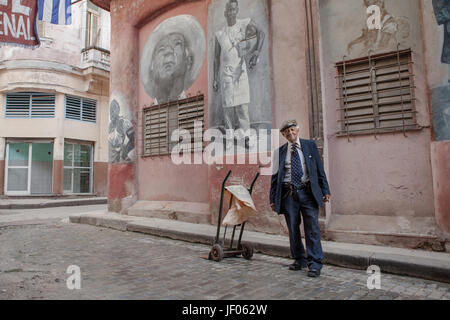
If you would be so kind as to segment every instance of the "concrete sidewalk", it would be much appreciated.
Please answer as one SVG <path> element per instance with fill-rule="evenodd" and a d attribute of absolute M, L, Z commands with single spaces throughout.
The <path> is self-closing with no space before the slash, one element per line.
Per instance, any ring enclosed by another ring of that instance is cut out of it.
<path fill-rule="evenodd" d="M 389 273 L 450 283 L 450 254 L 379 246 L 322 241 L 325 259 L 324 263 L 337 266 L 366 270 L 368 266 L 375 265 L 379 266 L 382 273 Z M 102 211 L 72 215 L 69 222 L 86 224 L 126 231 L 137 232 L 179 240 L 212 245 L 218 228 L 212 225 L 196 224 L 172 220 L 139 217 L 123 215 Z M 255 252 L 276 256 L 290 257 L 289 241 L 288 237 L 277 235 L 271 235 L 259 232 L 245 231 L 243 235 L 243 241 L 253 246 Z M 221 228 L 221 238 L 224 232 Z M 205 256 L 210 252 L 205 251 Z M 232 232 L 227 232 L 229 236 Z"/>
<path fill-rule="evenodd" d="M 65 197 L 57 198 L 46 198 L 32 197 L 30 198 L 0 198 L 0 209 L 33 209 L 48 208 L 70 206 L 81 206 L 88 205 L 107 204 L 107 197 L 79 197 L 63 198 Z"/>

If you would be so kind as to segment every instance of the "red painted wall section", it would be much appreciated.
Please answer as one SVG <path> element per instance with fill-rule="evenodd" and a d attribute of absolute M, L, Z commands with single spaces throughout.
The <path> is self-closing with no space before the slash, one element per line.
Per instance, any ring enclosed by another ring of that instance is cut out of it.
<path fill-rule="evenodd" d="M 4 160 L 0 160 L 0 195 L 3 195 L 4 193 L 5 188 L 4 183 L 4 179 L 5 179 L 4 175 L 5 169 L 5 162 Z"/>
<path fill-rule="evenodd" d="M 444 141 L 440 142 L 436 142 L 432 143 L 431 151 L 433 171 L 433 175 L 435 199 L 435 206 L 436 222 L 443 231 L 450 233 L 450 141 Z"/>
<path fill-rule="evenodd" d="M 128 196 L 133 194 L 135 191 L 134 187 L 135 169 L 134 165 L 126 164 L 115 164 L 109 166 L 109 178 L 108 185 L 109 183 L 108 194 L 108 198 L 112 200 L 122 199 Z"/>

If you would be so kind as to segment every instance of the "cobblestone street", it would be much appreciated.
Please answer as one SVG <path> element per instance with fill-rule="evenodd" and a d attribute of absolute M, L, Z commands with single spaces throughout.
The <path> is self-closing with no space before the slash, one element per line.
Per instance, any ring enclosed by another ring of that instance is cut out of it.
<path fill-rule="evenodd" d="M 0 227 L 0 299 L 202 299 L 281 299 L 285 300 L 304 299 L 450 299 L 450 285 L 442 283 L 393 275 L 381 274 L 381 290 L 368 290 L 366 285 L 368 276 L 365 271 L 325 266 L 319 279 L 308 278 L 305 271 L 294 272 L 287 269 L 292 260 L 256 254 L 250 261 L 239 258 L 230 258 L 218 263 L 201 258 L 208 254 L 211 247 L 129 232 L 123 232 L 86 225 L 69 223 L 59 220 L 41 221 L 36 224 L 9 225 Z M 66 271 L 70 265 L 79 265 L 81 272 L 81 290 L 71 290 L 67 288 L 66 281 L 69 276 Z"/>

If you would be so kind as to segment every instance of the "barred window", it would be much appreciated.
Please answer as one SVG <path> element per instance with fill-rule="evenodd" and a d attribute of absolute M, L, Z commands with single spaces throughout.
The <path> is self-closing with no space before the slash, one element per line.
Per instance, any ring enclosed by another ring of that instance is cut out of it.
<path fill-rule="evenodd" d="M 204 114 L 204 95 L 199 96 L 144 108 L 143 112 L 144 140 L 144 156 L 166 155 L 170 153 L 175 145 L 179 144 L 183 145 L 188 144 L 191 151 L 201 151 L 203 148 L 203 136 L 204 126 L 203 122 Z M 181 136 L 178 141 L 171 141 L 172 133 L 177 129 L 183 129 L 190 133 L 190 141 L 184 141 Z M 195 127 L 195 122 L 202 125 L 199 127 Z M 199 139 L 194 139 L 200 135 Z"/>
<path fill-rule="evenodd" d="M 6 104 L 5 117 L 10 118 L 55 118 L 55 94 L 31 92 L 19 92 L 17 93 L 10 93 L 6 95 Z"/>
<path fill-rule="evenodd" d="M 74 96 L 66 95 L 65 100 L 65 119 L 77 120 L 96 123 L 96 108 L 97 110 L 96 100 Z"/>
<path fill-rule="evenodd" d="M 411 50 L 404 50 L 360 59 L 336 63 L 338 74 L 338 85 L 340 105 L 339 109 L 340 117 L 339 121 L 341 130 L 338 134 L 343 135 L 399 131 L 417 129 L 411 54 Z"/>

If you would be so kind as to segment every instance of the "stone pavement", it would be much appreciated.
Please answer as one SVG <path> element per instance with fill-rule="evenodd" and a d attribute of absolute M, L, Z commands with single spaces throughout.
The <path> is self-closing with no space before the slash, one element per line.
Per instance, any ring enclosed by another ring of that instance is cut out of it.
<path fill-rule="evenodd" d="M 381 278 L 381 289 L 368 290 L 367 285 L 368 276 L 365 270 L 357 270 L 325 265 L 321 277 L 317 279 L 307 277 L 305 270 L 294 272 L 287 269 L 290 259 L 257 254 L 250 260 L 239 258 L 230 258 L 215 262 L 200 258 L 209 253 L 210 245 L 185 242 L 133 232 L 127 232 L 58 220 L 41 222 L 37 225 L 14 225 L 0 227 L 0 299 L 185 299 L 227 299 L 231 300 L 254 299 L 294 300 L 313 299 L 382 299 L 390 300 L 413 299 L 450 299 L 450 284 L 382 273 Z M 71 274 L 65 273 L 70 265 L 79 266 L 81 274 L 81 289 L 68 290 L 66 282 Z"/>
<path fill-rule="evenodd" d="M 70 197 L 52 197 L 48 198 L 38 197 L 29 197 L 25 198 L 15 197 L 0 197 L 0 209 L 31 209 L 48 208 L 70 206 L 81 206 L 88 205 L 107 204 L 107 197 L 80 197 L 72 196 Z"/>
<path fill-rule="evenodd" d="M 375 265 L 381 268 L 381 272 L 410 276 L 450 283 L 450 253 L 431 252 L 420 250 L 413 250 L 380 246 L 353 244 L 322 241 L 326 264 L 365 270 L 370 266 Z M 173 220 L 139 217 L 123 215 L 102 211 L 87 213 L 69 216 L 71 222 L 87 224 L 124 231 L 131 231 L 191 242 L 211 245 L 216 234 L 217 227 L 209 225 L 195 224 Z M 288 237 L 277 235 L 271 235 L 259 232 L 245 231 L 242 240 L 252 245 L 256 252 L 285 258 L 290 256 Z"/>
<path fill-rule="evenodd" d="M 69 216 L 85 212 L 91 212 L 95 210 L 106 210 L 107 205 L 91 205 L 87 206 L 80 206 L 58 207 L 34 209 L 20 209 L 6 210 L 0 209 L 0 227 L 6 227 L 14 225 L 33 224 L 40 224 L 49 221 L 58 221 L 65 218 L 68 220 Z"/>

